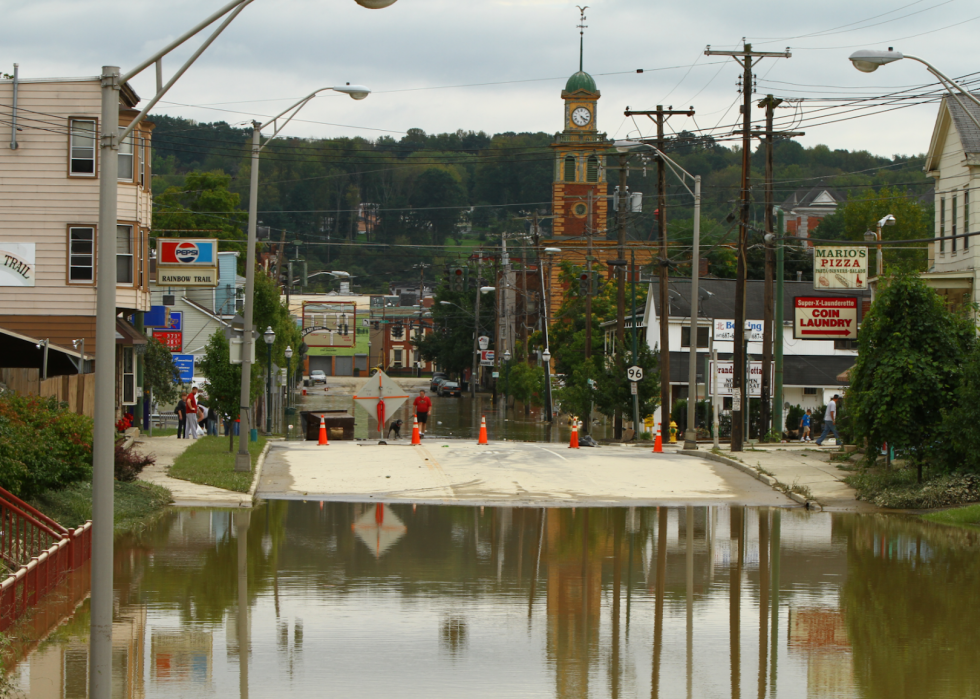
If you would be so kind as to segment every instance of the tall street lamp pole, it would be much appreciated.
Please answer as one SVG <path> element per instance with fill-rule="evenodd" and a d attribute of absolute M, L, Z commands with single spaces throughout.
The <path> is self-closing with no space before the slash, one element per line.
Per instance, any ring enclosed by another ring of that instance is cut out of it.
<path fill-rule="evenodd" d="M 561 252 L 561 248 L 549 247 L 544 250 L 548 257 L 549 265 L 548 281 L 546 287 L 543 265 L 539 264 L 539 271 L 541 278 L 542 301 L 545 348 L 542 355 L 545 377 L 545 406 L 547 413 L 547 421 L 552 423 L 554 414 L 550 372 L 550 359 L 551 361 L 549 330 L 549 299 L 547 295 L 547 289 L 550 285 L 551 273 L 551 263 L 553 255 Z"/>
<path fill-rule="evenodd" d="M 272 346 L 275 341 L 276 335 L 270 325 L 262 336 L 267 345 L 267 382 L 266 405 L 266 434 L 271 434 L 272 389 Z"/>
<path fill-rule="evenodd" d="M 240 418 L 248 419 L 248 423 L 243 420 L 239 436 L 239 447 L 235 462 L 235 472 L 247 472 L 251 470 L 251 458 L 248 451 L 249 426 L 253 423 L 248 417 L 250 402 L 251 366 L 254 316 L 253 302 L 255 278 L 255 259 L 259 173 L 259 157 L 263 149 L 269 144 L 309 101 L 321 92 L 331 90 L 348 94 L 354 99 L 364 99 L 371 91 L 366 87 L 349 85 L 320 89 L 310 94 L 263 124 L 253 121 L 247 246 L 246 253 L 246 280 L 243 316 L 244 320 L 240 398 Z M 261 144 L 261 131 L 272 124 L 275 131 L 265 144 Z M 329 272 L 334 276 L 350 276 L 346 273 Z M 288 115 L 280 126 L 279 120 Z"/>
<path fill-rule="evenodd" d="M 286 392 L 286 407 L 291 407 L 291 383 L 292 379 L 291 364 L 291 359 L 293 355 L 292 347 L 287 345 L 284 354 L 287 360 Z"/>
<path fill-rule="evenodd" d="M 645 145 L 654 150 L 674 173 L 694 199 L 692 260 L 691 269 L 690 318 L 689 393 L 687 407 L 687 428 L 685 432 L 685 449 L 697 449 L 696 409 L 697 397 L 696 373 L 697 367 L 697 340 L 699 265 L 701 190 L 701 177 L 692 175 L 656 147 L 645 141 L 617 141 L 615 145 L 620 152 L 627 151 L 636 146 Z M 693 181 L 693 191 L 687 184 L 688 179 Z M 667 323 L 668 318 L 660 318 L 660 323 Z M 669 347 L 661 347 L 661 352 L 669 351 Z M 661 381 L 670 381 L 669 377 L 662 377 Z M 668 416 L 662 415 L 661 422 L 666 420 Z"/>
<path fill-rule="evenodd" d="M 252 0 L 233 0 L 125 74 L 116 66 L 103 66 L 100 77 L 101 95 L 99 200 L 97 269 L 101 270 L 96 297 L 96 356 L 102 358 L 101 370 L 111 375 L 114 364 L 116 304 L 115 262 L 118 195 L 118 148 L 176 82 Z M 96 384 L 93 434 L 92 557 L 89 699 L 111 699 L 113 585 L 113 521 L 114 503 L 113 478 L 115 382 L 105 377 Z M 126 83 L 154 64 L 156 68 L 156 94 L 124 130 L 119 129 L 120 92 Z M 219 20 L 220 24 L 167 82 L 163 82 L 162 59 Z M 397 0 L 354 0 L 368 9 L 380 9 L 393 4 Z M 249 366 L 247 354 L 243 363 L 243 375 Z M 254 251 L 254 228 L 251 238 Z"/>

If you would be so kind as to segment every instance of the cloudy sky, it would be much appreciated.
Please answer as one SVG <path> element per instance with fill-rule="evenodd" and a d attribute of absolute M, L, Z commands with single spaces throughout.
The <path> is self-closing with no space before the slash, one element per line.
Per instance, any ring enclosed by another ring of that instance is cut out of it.
<path fill-rule="evenodd" d="M 337 94 L 316 99 L 289 130 L 296 136 L 396 136 L 414 126 L 429 132 L 466 130 L 555 132 L 562 128 L 560 90 L 578 64 L 578 9 L 565 0 L 400 0 L 385 10 L 366 10 L 351 0 L 255 0 L 165 97 L 157 112 L 207 121 L 241 122 L 277 113 L 299 97 L 322 86 L 348 82 L 369 85 L 376 93 L 361 103 Z M 905 60 L 868 75 L 854 70 L 846 57 L 857 48 L 895 48 L 927 59 L 949 75 L 962 76 L 980 69 L 970 50 L 980 27 L 980 7 L 967 0 L 827 1 L 819 4 L 765 0 L 742 4 L 718 0 L 666 4 L 640 0 L 592 0 L 586 14 L 585 65 L 602 92 L 597 123 L 613 138 L 650 132 L 649 122 L 624 119 L 623 108 L 648 109 L 660 104 L 696 108 L 694 120 L 674 118 L 672 127 L 730 132 L 738 116 L 737 83 L 741 70 L 732 59 L 704 56 L 704 48 L 735 49 L 745 35 L 757 50 L 792 50 L 790 59 L 765 59 L 756 67 L 757 93 L 804 100 L 783 105 L 784 126 L 807 131 L 803 144 L 867 150 L 882 155 L 922 153 L 927 149 L 936 106 L 923 104 L 852 119 L 878 110 L 859 100 L 901 91 L 914 96 L 932 78 L 921 64 Z M 9 72 L 17 61 L 23 78 L 95 75 L 104 63 L 129 68 L 223 5 L 223 0 L 0 0 L 0 71 Z M 153 89 L 152 69 L 133 82 L 145 100 Z M 193 44 L 165 62 L 168 75 L 193 48 Z"/>

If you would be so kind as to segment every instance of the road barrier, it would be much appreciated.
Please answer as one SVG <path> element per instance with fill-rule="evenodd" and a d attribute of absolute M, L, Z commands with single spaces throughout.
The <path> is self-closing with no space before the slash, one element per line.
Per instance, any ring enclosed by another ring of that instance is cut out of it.
<path fill-rule="evenodd" d="M 63 581 L 68 574 L 86 564 L 91 558 L 91 521 L 76 529 L 67 529 L 7 491 L 0 487 L 0 558 L 8 571 L 8 577 L 0 583 L 0 631 L 4 631 L 26 612 L 38 605 L 41 599 Z"/>
<path fill-rule="evenodd" d="M 413 424 L 411 440 L 411 445 L 420 445 L 421 441 L 419 426 L 417 415 L 413 416 Z"/>
<path fill-rule="evenodd" d="M 576 416 L 572 421 L 572 428 L 569 448 L 579 449 L 578 426 L 578 420 Z"/>
<path fill-rule="evenodd" d="M 478 445 L 488 445 L 488 437 L 486 423 L 486 419 L 483 415 L 481 422 L 481 426 L 479 432 L 478 441 Z"/>
<path fill-rule="evenodd" d="M 325 446 L 329 444 L 327 430 L 325 421 L 325 417 L 321 415 L 320 419 L 319 432 L 318 445 Z"/>

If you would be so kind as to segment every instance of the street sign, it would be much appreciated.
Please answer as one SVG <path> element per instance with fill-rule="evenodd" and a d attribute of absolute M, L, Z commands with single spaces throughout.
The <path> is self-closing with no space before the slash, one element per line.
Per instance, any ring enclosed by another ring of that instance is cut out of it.
<path fill-rule="evenodd" d="M 494 350 L 481 350 L 480 355 L 480 366 L 493 366 L 494 364 L 495 354 Z"/>
<path fill-rule="evenodd" d="M 635 381 L 630 383 L 630 389 L 631 395 L 638 395 L 637 383 Z"/>
<path fill-rule="evenodd" d="M 814 290 L 843 289 L 867 289 L 868 265 L 868 247 L 849 245 L 839 246 L 814 246 L 813 251 Z"/>
<path fill-rule="evenodd" d="M 178 331 L 152 329 L 152 337 L 162 343 L 171 353 L 179 353 L 183 351 L 182 332 Z"/>
<path fill-rule="evenodd" d="M 479 349 L 484 350 L 488 349 L 490 340 L 489 336 L 478 336 Z"/>
<path fill-rule="evenodd" d="M 388 420 L 394 417 L 396 411 L 409 397 L 406 391 L 401 386 L 381 370 L 361 384 L 353 398 L 355 405 L 359 406 L 377 419 L 379 433 L 384 435 L 384 426 Z"/>
<path fill-rule="evenodd" d="M 856 339 L 858 335 L 858 299 L 854 297 L 794 297 L 794 338 L 816 340 Z"/>
<path fill-rule="evenodd" d="M 179 372 L 180 382 L 188 384 L 192 382 L 194 374 L 194 354 L 173 354 L 174 363 L 177 367 Z"/>
<path fill-rule="evenodd" d="M 734 320 L 720 319 L 714 319 L 714 341 L 719 342 L 734 342 L 735 336 L 735 324 Z M 748 333 L 748 338 L 749 342 L 763 342 L 763 321 L 759 320 L 746 320 L 746 326 L 750 329 Z"/>
<path fill-rule="evenodd" d="M 643 380 L 643 369 L 638 366 L 632 366 L 627 369 L 627 377 L 629 381 L 633 382 L 637 382 Z"/>

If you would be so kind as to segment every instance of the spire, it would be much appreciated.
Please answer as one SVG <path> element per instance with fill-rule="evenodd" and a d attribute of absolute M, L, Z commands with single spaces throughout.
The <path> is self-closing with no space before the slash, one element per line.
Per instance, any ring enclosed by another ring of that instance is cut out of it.
<path fill-rule="evenodd" d="M 586 19 L 585 12 L 588 8 L 588 6 L 577 6 L 580 11 L 580 23 L 578 27 L 580 30 L 580 62 L 579 71 L 583 72 L 584 40 L 584 29 L 588 27 L 584 23 Z"/>

